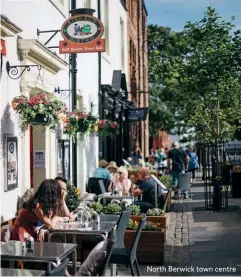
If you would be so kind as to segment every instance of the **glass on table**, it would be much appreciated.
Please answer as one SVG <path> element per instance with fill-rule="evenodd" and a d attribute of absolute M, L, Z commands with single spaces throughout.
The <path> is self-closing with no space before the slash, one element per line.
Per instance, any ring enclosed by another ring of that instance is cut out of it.
<path fill-rule="evenodd" d="M 86 210 L 84 210 L 82 216 L 82 220 L 83 226 L 84 228 L 88 228 L 89 226 L 90 215 L 88 211 Z"/>

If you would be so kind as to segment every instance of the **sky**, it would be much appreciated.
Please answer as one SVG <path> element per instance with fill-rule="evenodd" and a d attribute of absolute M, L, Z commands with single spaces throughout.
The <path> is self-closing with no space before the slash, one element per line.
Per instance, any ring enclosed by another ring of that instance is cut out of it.
<path fill-rule="evenodd" d="M 148 12 L 148 24 L 154 24 L 158 25 L 171 27 L 175 31 L 182 31 L 186 21 L 190 21 L 193 22 L 198 21 L 203 18 L 204 13 L 211 2 L 211 6 L 214 7 L 221 17 L 227 21 L 230 21 L 231 16 L 235 16 L 235 24 L 237 29 L 241 29 L 241 0 L 145 0 L 146 7 Z"/>

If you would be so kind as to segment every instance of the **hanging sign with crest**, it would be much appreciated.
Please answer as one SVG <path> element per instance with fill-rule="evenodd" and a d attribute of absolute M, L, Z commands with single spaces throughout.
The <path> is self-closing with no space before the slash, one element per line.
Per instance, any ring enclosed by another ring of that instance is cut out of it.
<path fill-rule="evenodd" d="M 60 54 L 84 53 L 99 52 L 105 52 L 105 40 L 101 38 L 104 32 L 104 27 L 101 21 L 97 18 L 90 14 L 77 14 L 65 21 L 63 25 L 61 30 L 64 40 L 59 43 Z"/>

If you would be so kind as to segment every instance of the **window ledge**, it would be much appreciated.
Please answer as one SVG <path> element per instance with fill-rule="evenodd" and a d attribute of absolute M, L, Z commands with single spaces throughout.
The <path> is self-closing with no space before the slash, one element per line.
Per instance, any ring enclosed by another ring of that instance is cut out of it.
<path fill-rule="evenodd" d="M 12 37 L 21 32 L 22 32 L 22 29 L 20 28 L 8 19 L 6 16 L 2 15 L 1 14 L 0 23 L 0 32 L 2 37 Z"/>
<path fill-rule="evenodd" d="M 45 46 L 37 40 L 33 39 L 19 39 L 18 42 L 18 48 L 19 52 L 20 60 L 24 60 L 28 58 L 37 64 L 42 65 L 42 66 L 50 71 L 55 74 L 59 71 L 65 69 L 68 64 L 67 62 L 60 57 L 55 54 Z"/>

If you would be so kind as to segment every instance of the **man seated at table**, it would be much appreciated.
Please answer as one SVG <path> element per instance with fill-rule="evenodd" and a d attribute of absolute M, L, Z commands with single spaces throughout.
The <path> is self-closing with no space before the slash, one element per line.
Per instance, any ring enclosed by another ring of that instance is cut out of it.
<path fill-rule="evenodd" d="M 155 199 L 156 185 L 155 181 L 151 178 L 150 174 L 150 170 L 147 168 L 143 168 L 139 171 L 138 176 L 138 180 L 136 184 L 137 185 L 132 185 L 132 195 L 138 198 L 141 194 L 142 196 L 142 201 L 135 201 L 135 203 L 133 204 L 140 206 L 142 212 L 145 213 L 149 210 L 148 209 L 154 208 L 155 204 Z M 161 205 L 164 204 L 159 202 L 163 202 L 163 198 L 161 189 L 158 189 L 158 194 L 157 198 L 159 203 L 157 204 Z"/>
<path fill-rule="evenodd" d="M 71 213 L 70 212 L 67 206 L 65 199 L 66 199 L 67 189 L 67 180 L 62 177 L 56 177 L 55 179 L 59 184 L 61 188 L 61 200 L 59 210 L 57 214 L 58 216 L 63 218 L 65 222 L 66 221 L 75 221 L 77 214 Z"/>

